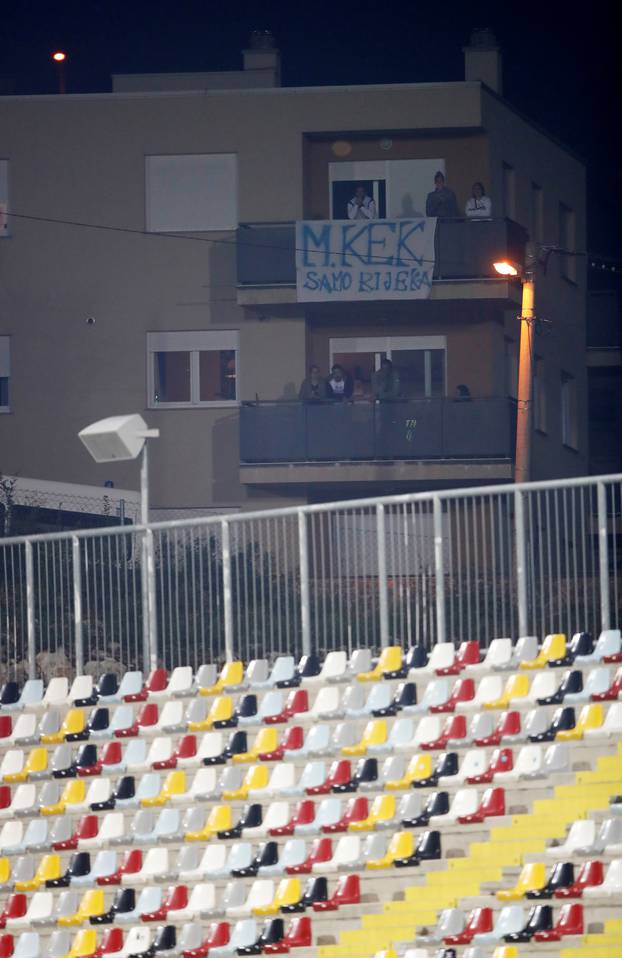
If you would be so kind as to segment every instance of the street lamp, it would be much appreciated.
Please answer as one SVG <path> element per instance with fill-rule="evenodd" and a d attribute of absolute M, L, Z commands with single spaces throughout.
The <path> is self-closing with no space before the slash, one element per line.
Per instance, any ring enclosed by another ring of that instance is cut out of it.
<path fill-rule="evenodd" d="M 58 74 L 59 94 L 65 94 L 66 92 L 65 63 L 67 59 L 67 56 L 65 52 L 58 50 L 52 54 L 52 60 L 56 63 L 58 70 Z"/>
<path fill-rule="evenodd" d="M 527 243 L 524 267 L 506 260 L 493 263 L 494 268 L 498 274 L 505 276 L 520 276 L 522 287 L 521 322 L 520 331 L 519 362 L 514 480 L 518 483 L 528 481 L 530 476 L 531 448 L 533 372 L 532 327 L 535 316 L 534 306 L 535 269 L 537 258 L 536 247 L 531 243 Z"/>

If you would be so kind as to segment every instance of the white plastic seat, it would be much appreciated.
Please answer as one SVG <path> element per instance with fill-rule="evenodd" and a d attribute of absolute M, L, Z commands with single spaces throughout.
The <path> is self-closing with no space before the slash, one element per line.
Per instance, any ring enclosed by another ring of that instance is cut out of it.
<path fill-rule="evenodd" d="M 43 850 L 48 847 L 49 839 L 49 820 L 46 818 L 31 818 L 28 822 L 24 835 L 23 842 L 23 849 L 32 851 Z"/>
<path fill-rule="evenodd" d="M 211 759 L 215 758 L 221 754 L 223 750 L 223 739 L 222 732 L 218 731 L 208 731 L 203 734 L 197 750 L 197 758 L 200 764 L 205 759 Z"/>
<path fill-rule="evenodd" d="M 115 958 L 129 958 L 134 955 L 145 954 L 151 946 L 151 930 L 148 926 L 140 925 L 131 928 L 124 940 L 123 948 L 116 954 Z"/>
<path fill-rule="evenodd" d="M 366 692 L 363 684 L 357 683 L 358 684 L 346 686 L 342 693 L 340 710 L 343 715 L 352 718 L 361 717 L 365 715 L 365 708 Z"/>
<path fill-rule="evenodd" d="M 473 788 L 462 788 L 455 793 L 448 812 L 440 815 L 431 816 L 429 825 L 438 826 L 456 823 L 458 818 L 467 815 L 471 815 L 477 810 L 479 801 L 477 789 Z"/>
<path fill-rule="evenodd" d="M 620 738 L 622 735 L 622 701 L 611 702 L 606 715 L 605 720 L 601 726 L 597 728 L 589 728 L 584 731 L 584 737 L 593 738 Z"/>
<path fill-rule="evenodd" d="M 316 806 L 315 819 L 308 824 L 296 825 L 295 834 L 312 834 L 320 831 L 324 826 L 333 825 L 340 819 L 342 812 L 340 799 L 334 796 L 330 796 L 321 800 Z"/>
<path fill-rule="evenodd" d="M 253 839 L 266 837 L 271 829 L 284 827 L 289 820 L 290 816 L 289 804 L 285 801 L 277 801 L 270 802 L 267 810 L 263 816 L 262 824 L 257 826 L 244 829 L 244 834 L 246 838 Z"/>
<path fill-rule="evenodd" d="M 578 656 L 574 659 L 576 664 L 595 662 L 600 662 L 606 657 L 617 655 L 622 648 L 622 632 L 618 629 L 602 630 L 593 651 L 590 655 Z"/>
<path fill-rule="evenodd" d="M 143 799 L 148 799 L 157 797 L 161 790 L 161 777 L 159 772 L 149 772 L 141 776 L 139 783 L 133 798 L 121 801 L 117 800 L 117 804 L 132 806 L 140 805 Z"/>
<path fill-rule="evenodd" d="M 393 690 L 390 682 L 378 682 L 373 685 L 368 694 L 362 712 L 362 716 L 371 716 L 374 711 L 387 708 L 391 705 Z"/>
<path fill-rule="evenodd" d="M 22 745 L 31 744 L 39 741 L 38 720 L 36 713 L 32 712 L 22 712 L 18 717 L 13 727 L 13 731 L 6 741 L 6 745 Z"/>
<path fill-rule="evenodd" d="M 543 767 L 543 750 L 541 746 L 537 744 L 526 744 L 521 747 L 517 755 L 512 769 L 504 774 L 504 780 L 517 781 L 520 779 L 539 777 L 542 773 Z"/>
<path fill-rule="evenodd" d="M 318 760 L 306 762 L 297 784 L 290 788 L 281 790 L 283 795 L 302 795 L 307 788 L 315 787 L 322 784 L 326 777 L 326 766 L 324 761 Z"/>
<path fill-rule="evenodd" d="M 251 789 L 249 795 L 252 799 L 256 800 L 264 797 L 268 797 L 284 793 L 295 785 L 296 777 L 296 768 L 294 764 L 290 762 L 280 762 L 272 769 L 268 783 L 265 787 L 256 789 Z"/>
<path fill-rule="evenodd" d="M 361 848 L 361 852 L 358 858 L 353 862 L 342 863 L 340 870 L 350 872 L 365 869 L 368 861 L 372 861 L 384 857 L 387 851 L 388 841 L 388 834 L 385 832 L 372 833 L 367 835 Z"/>
<path fill-rule="evenodd" d="M 0 851 L 4 854 L 18 854 L 23 842 L 24 832 L 24 826 L 20 820 L 8 820 L 3 826 L 0 835 Z"/>
<path fill-rule="evenodd" d="M 265 693 L 258 707 L 257 714 L 249 718 L 244 718 L 240 717 L 239 722 L 242 725 L 262 724 L 266 718 L 276 716 L 280 714 L 284 705 L 282 692 L 277 689 L 271 689 Z"/>
<path fill-rule="evenodd" d="M 479 944 L 491 944 L 502 941 L 505 935 L 509 935 L 521 931 L 525 924 L 526 919 L 524 908 L 519 904 L 512 904 L 503 907 L 497 916 L 492 932 L 476 934 L 473 940 Z"/>
<path fill-rule="evenodd" d="M 454 663 L 455 657 L 455 648 L 452 642 L 446 642 L 444 643 L 438 643 L 433 646 L 426 665 L 419 668 L 410 668 L 409 673 L 414 676 L 421 675 L 431 675 L 438 669 L 442 669 L 450 667 Z"/>
<path fill-rule="evenodd" d="M 3 705 L 3 711 L 15 711 L 32 709 L 36 709 L 43 698 L 44 690 L 44 685 L 42 679 L 30 679 L 25 682 L 18 702 L 11 705 Z"/>
<path fill-rule="evenodd" d="M 334 848 L 332 858 L 324 862 L 317 862 L 312 865 L 312 872 L 315 874 L 335 874 L 358 860 L 361 854 L 361 840 L 359 835 L 353 834 L 345 834 L 340 837 Z"/>
<path fill-rule="evenodd" d="M 403 748 L 408 746 L 414 734 L 414 723 L 412 718 L 408 717 L 399 717 L 393 723 L 389 735 L 386 742 L 376 745 L 369 745 L 368 752 L 372 754 L 386 752 L 391 752 L 396 748 Z"/>
<path fill-rule="evenodd" d="M 142 671 L 129 671 L 124 674 L 121 680 L 119 688 L 116 694 L 108 698 L 104 696 L 100 697 L 100 702 L 111 701 L 122 701 L 125 696 L 136 695 L 141 692 L 144 682 Z"/>
<path fill-rule="evenodd" d="M 571 748 L 569 743 L 563 742 L 554 742 L 549 745 L 545 752 L 542 773 L 544 778 L 554 774 L 559 774 L 566 773 L 571 771 Z"/>
<path fill-rule="evenodd" d="M 162 890 L 160 887 L 151 885 L 142 889 L 139 896 L 137 896 L 135 907 L 132 911 L 126 912 L 120 912 L 115 915 L 115 923 L 132 924 L 140 921 L 140 916 L 145 913 L 150 913 L 159 909 L 162 902 Z"/>
<path fill-rule="evenodd" d="M 77 700 L 88 699 L 92 696 L 94 684 L 92 676 L 83 674 L 78 675 L 74 678 L 69 691 L 68 698 L 69 703 L 73 703 Z"/>
<path fill-rule="evenodd" d="M 182 794 L 175 794 L 171 796 L 171 802 L 179 804 L 191 803 L 199 800 L 205 800 L 208 798 L 218 798 L 222 792 L 217 786 L 217 770 L 215 766 L 201 766 L 195 773 L 190 787 L 186 793 Z"/>
<path fill-rule="evenodd" d="M 63 676 L 58 676 L 50 679 L 41 703 L 38 707 L 46 709 L 55 708 L 63 708 L 69 704 L 68 693 L 69 695 L 69 685 L 68 678 Z"/>
<path fill-rule="evenodd" d="M 327 653 L 318 676 L 305 679 L 305 683 L 322 685 L 326 682 L 333 683 L 341 681 L 345 679 L 347 667 L 347 656 L 345 650 L 337 650 Z"/>
<path fill-rule="evenodd" d="M 98 851 L 89 874 L 89 879 L 90 883 L 95 883 L 98 878 L 113 874 L 117 868 L 117 853 L 112 850 L 105 849 Z"/>
<path fill-rule="evenodd" d="M 223 843 L 215 842 L 207 845 L 204 850 L 199 867 L 200 874 L 209 878 L 224 877 L 228 874 L 226 867 L 227 848 Z"/>
<path fill-rule="evenodd" d="M 5 778 L 10 775 L 14 775 L 22 771 L 24 765 L 25 759 L 24 751 L 20 748 L 6 750 L 0 768 L 0 777 Z"/>
<path fill-rule="evenodd" d="M 523 701 L 525 704 L 536 705 L 539 698 L 547 698 L 555 693 L 559 684 L 559 675 L 553 670 L 541 670 L 536 672 L 528 692 Z"/>
<path fill-rule="evenodd" d="M 91 805 L 108 801 L 112 795 L 113 789 L 113 781 L 109 778 L 99 777 L 93 779 L 88 787 L 83 805 L 85 809 L 89 809 Z"/>
<path fill-rule="evenodd" d="M 330 744 L 330 753 L 340 752 L 345 747 L 349 747 L 355 745 L 359 742 L 360 738 L 356 723 L 352 721 L 347 720 L 337 724 L 334 728 Z"/>
<path fill-rule="evenodd" d="M 303 715 L 304 721 L 313 722 L 320 718 L 324 720 L 339 717 L 343 714 L 340 706 L 340 689 L 336 686 L 323 686 L 319 690 L 308 712 Z"/>
<path fill-rule="evenodd" d="M 539 645 L 537 636 L 524 636 L 519 637 L 513 650 L 511 660 L 508 667 L 511 670 L 519 667 L 521 662 L 526 661 L 531 661 L 537 657 L 539 649 Z"/>
<path fill-rule="evenodd" d="M 52 932 L 48 941 L 47 950 L 48 958 L 59 958 L 69 952 L 71 947 L 72 933 L 67 929 L 57 929 Z"/>
<path fill-rule="evenodd" d="M 54 895 L 49 891 L 38 891 L 33 894 L 29 901 L 26 913 L 20 917 L 9 917 L 6 922 L 6 927 L 10 930 L 14 930 L 24 928 L 28 928 L 36 923 L 47 922 L 52 916 L 54 905 Z"/>
<path fill-rule="evenodd" d="M 255 919 L 249 918 L 237 922 L 232 931 L 228 945 L 210 948 L 209 952 L 210 958 L 224 958 L 237 954 L 238 949 L 247 948 L 254 944 L 257 938 L 257 925 Z"/>
<path fill-rule="evenodd" d="M 437 715 L 429 716 L 422 717 L 419 721 L 413 736 L 409 744 L 399 746 L 399 748 L 405 748 L 415 751 L 420 747 L 422 743 L 434 741 L 440 736 L 442 724 L 441 717 Z"/>
<path fill-rule="evenodd" d="M 382 787 L 388 782 L 400 779 L 404 776 L 406 768 L 406 760 L 405 756 L 401 754 L 387 756 L 380 769 L 377 782 L 359 783 L 359 790 L 370 790 Z"/>
<path fill-rule="evenodd" d="M 184 718 L 184 712 L 185 708 L 183 700 L 178 699 L 168 699 L 164 703 L 159 713 L 158 720 L 154 725 L 141 729 L 141 735 L 151 736 L 174 731 L 180 731 L 186 729 L 186 722 Z"/>
<path fill-rule="evenodd" d="M 35 932 L 28 931 L 21 934 L 15 946 L 13 953 L 13 958 L 41 958 L 42 951 L 39 934 Z"/>
<path fill-rule="evenodd" d="M 498 638 L 493 640 L 488 648 L 482 662 L 467 665 L 466 670 L 466 675 L 480 675 L 492 670 L 503 670 L 509 667 L 512 655 L 512 642 L 511 638 Z"/>
<path fill-rule="evenodd" d="M 305 840 L 301 838 L 289 838 L 283 847 L 280 854 L 279 860 L 276 864 L 262 868 L 262 875 L 266 877 L 274 875 L 284 875 L 286 868 L 299 866 L 305 861 L 307 853 Z"/>
<path fill-rule="evenodd" d="M 423 714 L 427 713 L 430 707 L 434 707 L 442 705 L 446 702 L 450 695 L 451 683 L 449 679 L 443 677 L 432 679 L 427 685 L 423 695 L 417 704 L 406 706 L 403 711 L 406 713 Z"/>
<path fill-rule="evenodd" d="M 470 743 L 481 739 L 485 739 L 493 733 L 495 725 L 496 717 L 491 711 L 486 711 L 477 713 L 470 718 L 465 742 Z"/>
<path fill-rule="evenodd" d="M 198 884 L 193 887 L 189 897 L 187 907 L 174 911 L 174 917 L 176 922 L 188 920 L 199 916 L 201 911 L 214 909 L 216 898 L 215 886 L 212 882 Z"/>
<path fill-rule="evenodd" d="M 255 683 L 260 685 L 268 680 L 270 671 L 267 659 L 263 658 L 250 660 L 246 670 L 242 687 L 247 688 L 253 687 Z"/>
<path fill-rule="evenodd" d="M 138 737 L 131 738 L 125 748 L 123 756 L 123 766 L 125 771 L 131 774 L 146 771 L 149 767 L 147 762 L 148 746 L 148 742 L 143 738 Z"/>
<path fill-rule="evenodd" d="M 538 735 L 544 732 L 549 728 L 550 722 L 549 716 L 545 707 L 540 706 L 532 709 L 526 715 L 522 728 L 521 739 L 527 739 L 532 735 Z"/>
<path fill-rule="evenodd" d="M 38 806 L 37 797 L 37 788 L 34 783 L 22 783 L 13 792 L 11 804 L 6 808 L 0 810 L 0 818 L 6 818 L 24 817 L 37 813 Z"/>
<path fill-rule="evenodd" d="M 188 951 L 195 951 L 199 948 L 203 941 L 205 933 L 201 924 L 196 921 L 189 921 L 184 923 L 178 938 L 177 949 L 177 954 L 183 954 Z"/>
<path fill-rule="evenodd" d="M 85 850 L 89 848 L 96 847 L 102 848 L 113 843 L 121 844 L 125 837 L 125 823 L 123 811 L 106 812 L 101 822 L 98 834 L 92 838 L 82 839 L 79 840 L 79 848 Z"/>
<path fill-rule="evenodd" d="M 197 843 L 183 844 L 178 852 L 175 866 L 171 871 L 172 878 L 185 884 L 190 885 L 200 880 L 203 876 L 199 869 L 202 855 L 204 851 Z"/>
<path fill-rule="evenodd" d="M 400 800 L 395 817 L 396 820 L 387 824 L 387 827 L 393 830 L 395 829 L 395 821 L 402 821 L 412 819 L 421 813 L 423 806 L 423 799 L 420 791 L 410 791 L 403 795 Z"/>
<path fill-rule="evenodd" d="M 474 698 L 472 700 L 457 703 L 456 710 L 464 712 L 471 711 L 478 711 L 484 707 L 486 703 L 498 700 L 502 694 L 504 682 L 502 675 L 486 675 L 479 681 Z"/>
<path fill-rule="evenodd" d="M 165 689 L 158 692 L 151 692 L 149 696 L 150 700 L 160 701 L 170 697 L 179 697 L 189 695 L 191 692 L 193 684 L 193 674 L 191 666 L 179 666 L 174 668 L 170 676 L 169 681 Z"/>
<path fill-rule="evenodd" d="M 622 859 L 613 859 L 609 864 L 603 883 L 598 886 L 591 886 L 583 889 L 583 898 L 589 898 L 596 897 L 619 898 L 622 894 Z"/>
<path fill-rule="evenodd" d="M 568 693 L 564 696 L 564 705 L 571 705 L 585 703 L 590 703 L 593 694 L 601 694 L 609 689 L 611 681 L 611 669 L 607 666 L 597 666 L 589 670 L 585 679 L 583 688 L 580 692 Z"/>
<path fill-rule="evenodd" d="M 571 858 L 579 848 L 583 848 L 591 846 L 596 838 L 596 823 L 590 819 L 582 819 L 574 822 L 571 826 L 566 838 L 565 842 L 557 846 L 549 847 L 545 850 L 545 854 L 550 858 L 559 859 Z"/>
<path fill-rule="evenodd" d="M 131 704 L 125 703 L 117 706 L 113 714 L 108 728 L 105 733 L 105 737 L 114 737 L 116 732 L 129 727 L 134 723 L 134 710 Z M 95 734 L 91 737 L 97 737 Z"/>
<path fill-rule="evenodd" d="M 463 931 L 465 923 L 465 917 L 462 909 L 456 908 L 445 908 L 440 914 L 435 928 L 428 935 L 417 935 L 418 940 L 428 943 L 441 943 L 445 937 L 459 934 Z"/>
<path fill-rule="evenodd" d="M 146 766 L 153 768 L 154 764 L 166 761 L 170 759 L 174 750 L 173 739 L 169 736 L 157 736 L 151 743 L 146 758 Z"/>
<path fill-rule="evenodd" d="M 121 880 L 122 884 L 133 886 L 134 884 L 139 885 L 151 884 L 156 882 L 169 873 L 170 869 L 169 856 L 169 850 L 165 847 L 155 847 L 148 850 L 144 858 L 141 869 L 137 872 L 130 874 L 123 874 Z"/>
<path fill-rule="evenodd" d="M 622 853 L 622 819 L 618 818 L 607 818 L 601 824 L 594 841 L 586 846 L 579 846 L 576 850 L 578 854 L 590 856 L 601 855 L 606 851 L 609 854 L 614 855 Z"/>
<path fill-rule="evenodd" d="M 274 688 L 278 682 L 290 681 L 293 678 L 295 669 L 295 661 L 293 656 L 289 655 L 285 655 L 277 657 L 267 680 L 262 682 L 254 680 L 252 684 L 254 689 Z"/>
<path fill-rule="evenodd" d="M 486 770 L 488 763 L 488 758 L 486 749 L 480 748 L 475 748 L 467 751 L 463 757 L 457 772 L 453 775 L 441 776 L 438 781 L 439 786 L 445 787 L 448 785 L 461 785 L 469 778 L 483 774 Z"/>
<path fill-rule="evenodd" d="M 181 814 L 179 810 L 171 807 L 166 807 L 161 810 L 154 827 L 153 834 L 150 841 L 156 843 L 161 842 L 173 841 L 182 839 L 181 828 Z"/>
<path fill-rule="evenodd" d="M 251 841 L 235 842 L 229 847 L 226 865 L 226 871 L 230 873 L 236 870 L 245 869 L 249 867 L 253 859 L 253 847 Z"/>
<path fill-rule="evenodd" d="M 265 907 L 271 903 L 274 897 L 274 881 L 271 879 L 255 879 L 252 884 L 248 892 L 245 902 L 239 905 L 229 906 L 226 911 L 228 917 L 242 918 L 252 914 L 254 908 L 258 908 Z"/>
<path fill-rule="evenodd" d="M 296 756 L 297 759 L 305 758 L 314 755 L 319 755 L 328 754 L 332 751 L 330 741 L 331 730 L 329 725 L 325 723 L 317 723 L 310 728 L 306 736 L 301 749 L 297 751 Z"/>

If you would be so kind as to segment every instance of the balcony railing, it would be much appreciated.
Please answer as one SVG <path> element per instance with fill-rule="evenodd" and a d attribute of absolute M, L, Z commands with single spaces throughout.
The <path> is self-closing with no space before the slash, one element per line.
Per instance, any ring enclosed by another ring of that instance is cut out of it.
<path fill-rule="evenodd" d="M 319 403 L 275 402 L 243 403 L 240 412 L 240 457 L 242 463 L 287 463 L 443 459 L 508 459 L 512 457 L 515 413 L 514 403 L 505 397 L 484 400 L 458 401 L 446 399 L 426 399 L 382 403 L 360 402 L 323 402 Z"/>
<path fill-rule="evenodd" d="M 491 263 L 508 258 L 519 263 L 523 263 L 526 233 L 519 224 L 507 219 L 476 220 L 438 220 L 436 232 L 434 280 L 499 279 Z M 295 247 L 295 223 L 248 223 L 241 224 L 237 232 L 237 274 L 239 286 L 289 286 L 296 284 Z"/>

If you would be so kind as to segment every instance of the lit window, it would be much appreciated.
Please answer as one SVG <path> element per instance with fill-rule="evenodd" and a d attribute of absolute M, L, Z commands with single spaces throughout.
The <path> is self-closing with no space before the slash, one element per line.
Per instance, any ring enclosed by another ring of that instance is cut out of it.
<path fill-rule="evenodd" d="M 9 235 L 8 221 L 8 217 L 7 213 L 9 204 L 8 177 L 8 161 L 0 158 L 0 237 L 5 237 Z"/>
<path fill-rule="evenodd" d="M 237 158 L 235 154 L 197 154 L 193 155 L 166 155 L 146 157 L 146 203 L 147 229 L 152 232 L 229 231 L 237 228 Z"/>
<path fill-rule="evenodd" d="M 149 383 L 149 407 L 173 406 L 177 407 L 219 405 L 236 401 L 238 397 L 238 334 L 236 330 L 158 333 L 149 333 L 147 339 Z"/>
<path fill-rule="evenodd" d="M 559 246 L 565 250 L 576 250 L 576 230 L 575 211 L 561 203 L 559 205 Z M 576 256 L 572 255 L 560 255 L 560 262 L 561 275 L 572 282 L 577 282 Z"/>
<path fill-rule="evenodd" d="M 8 336 L 0 336 L 0 412 L 8 412 L 10 408 L 10 341 Z"/>
<path fill-rule="evenodd" d="M 544 364 L 544 360 L 535 356 L 533 368 L 533 428 L 541 432 L 546 432 L 547 424 L 546 389 Z"/>
<path fill-rule="evenodd" d="M 562 443 L 574 449 L 578 448 L 577 398 L 576 381 L 574 377 L 562 371 L 561 378 L 561 403 L 562 425 Z"/>

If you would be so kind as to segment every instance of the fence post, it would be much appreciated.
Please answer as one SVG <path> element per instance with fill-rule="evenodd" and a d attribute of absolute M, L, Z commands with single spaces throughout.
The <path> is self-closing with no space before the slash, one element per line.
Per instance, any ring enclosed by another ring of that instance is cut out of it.
<path fill-rule="evenodd" d="M 158 666 L 157 618 L 155 580 L 155 565 L 153 533 L 149 527 L 145 534 L 145 551 L 147 575 L 147 600 L 148 622 L 148 644 L 150 669 L 154 669 Z"/>
<path fill-rule="evenodd" d="M 34 576 L 33 549 L 31 541 L 25 541 L 26 590 L 27 618 L 27 638 L 28 672 L 29 678 L 35 678 L 36 673 L 35 650 L 35 623 L 34 600 Z"/>
<path fill-rule="evenodd" d="M 380 643 L 382 648 L 387 647 L 390 640 L 389 629 L 388 593 L 387 574 L 385 506 L 380 503 L 376 507 L 377 543 L 377 556 L 380 624 Z"/>
<path fill-rule="evenodd" d="M 302 653 L 306 655 L 310 654 L 311 650 L 310 592 L 309 587 L 309 568 L 307 522 L 305 512 L 298 510 L 298 530 L 299 552 L 300 578 L 301 611 Z"/>
<path fill-rule="evenodd" d="M 517 592 L 518 616 L 518 633 L 519 637 L 528 635 L 527 571 L 525 524 L 524 495 L 523 491 L 517 490 L 514 494 L 515 509 L 514 514 Z"/>
<path fill-rule="evenodd" d="M 597 487 L 598 544 L 599 560 L 600 602 L 600 609 L 601 617 L 600 630 L 610 629 L 611 622 L 609 579 L 608 539 L 607 516 L 606 487 L 603 482 L 598 482 Z"/>
<path fill-rule="evenodd" d="M 222 533 L 222 550 L 223 584 L 224 621 L 225 639 L 225 655 L 226 661 L 232 661 L 234 657 L 232 596 L 231 563 L 230 530 L 229 522 L 224 518 L 221 523 Z"/>
<path fill-rule="evenodd" d="M 72 536 L 73 599 L 75 659 L 76 674 L 81 675 L 84 670 L 83 627 L 82 613 L 81 574 L 80 541 L 77 536 Z"/>
<path fill-rule="evenodd" d="M 443 518 L 442 501 L 439 496 L 434 496 L 433 501 L 434 560 L 435 572 L 436 625 L 437 643 L 442 643 L 446 641 L 445 592 L 443 537 Z"/>

